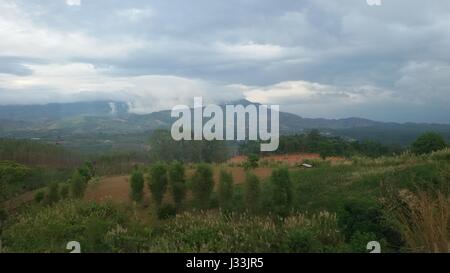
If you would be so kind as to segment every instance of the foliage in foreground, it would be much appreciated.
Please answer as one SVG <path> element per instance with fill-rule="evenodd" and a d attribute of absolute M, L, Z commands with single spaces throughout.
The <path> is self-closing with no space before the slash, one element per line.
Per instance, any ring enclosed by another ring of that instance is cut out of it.
<path fill-rule="evenodd" d="M 58 203 L 52 207 L 45 207 L 38 211 L 32 210 L 19 216 L 4 231 L 2 236 L 5 252 L 68 252 L 65 248 L 67 242 L 74 240 L 80 241 L 83 252 L 247 252 L 365 252 L 365 242 L 346 243 L 337 223 L 336 215 L 325 212 L 312 215 L 308 217 L 302 214 L 295 214 L 283 219 L 270 216 L 256 216 L 244 214 L 221 214 L 217 212 L 186 212 L 175 217 L 150 226 L 145 226 L 135 222 L 132 211 L 120 208 L 110 203 L 99 204 L 72 200 Z M 368 234 L 363 238 L 377 239 Z"/>

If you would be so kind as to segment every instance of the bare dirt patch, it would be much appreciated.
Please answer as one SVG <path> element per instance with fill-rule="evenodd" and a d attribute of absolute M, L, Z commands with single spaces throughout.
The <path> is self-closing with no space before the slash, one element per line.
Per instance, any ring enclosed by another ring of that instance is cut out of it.
<path fill-rule="evenodd" d="M 294 165 L 303 163 L 306 160 L 317 160 L 321 159 L 320 155 L 315 153 L 297 153 L 295 154 L 288 154 L 274 155 L 264 156 L 260 158 L 260 161 L 265 161 L 271 163 L 281 163 L 286 164 L 290 166 L 294 166 Z M 227 163 L 235 164 L 239 164 L 243 163 L 247 160 L 247 156 L 236 156 L 230 159 Z M 326 160 L 334 163 L 344 161 L 345 159 L 341 157 L 327 157 Z"/>

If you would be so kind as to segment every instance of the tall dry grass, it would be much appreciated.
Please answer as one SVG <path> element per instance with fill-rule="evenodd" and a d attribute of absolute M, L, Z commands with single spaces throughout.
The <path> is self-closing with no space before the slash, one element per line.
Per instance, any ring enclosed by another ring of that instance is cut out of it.
<path fill-rule="evenodd" d="M 393 211 L 393 216 L 399 227 L 404 240 L 407 246 L 409 251 L 414 252 L 441 253 L 450 253 L 450 197 L 441 192 L 434 193 L 423 191 L 413 193 L 407 190 L 401 190 L 397 196 L 397 203 L 396 207 Z"/>

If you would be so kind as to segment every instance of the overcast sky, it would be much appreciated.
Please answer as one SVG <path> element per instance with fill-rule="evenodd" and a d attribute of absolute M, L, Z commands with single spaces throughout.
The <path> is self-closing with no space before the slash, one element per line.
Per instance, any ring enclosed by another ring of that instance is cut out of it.
<path fill-rule="evenodd" d="M 281 104 L 281 110 L 295 113 L 305 117 L 339 118 L 356 116 L 385 121 L 450 122 L 450 0 L 383 0 L 381 6 L 368 6 L 365 0 L 220 0 L 157 0 L 153 1 L 91 0 L 0 0 L 0 104 L 22 104 L 92 100 L 116 100 L 132 102 L 134 112 L 148 112 L 169 108 L 179 103 L 192 104 L 194 95 L 203 97 L 209 102 L 221 102 L 245 98 L 263 103 Z"/>

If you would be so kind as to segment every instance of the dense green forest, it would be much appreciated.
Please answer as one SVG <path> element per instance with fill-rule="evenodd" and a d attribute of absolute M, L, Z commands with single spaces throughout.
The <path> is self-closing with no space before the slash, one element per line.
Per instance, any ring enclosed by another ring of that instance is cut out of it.
<path fill-rule="evenodd" d="M 341 156 L 348 157 L 358 155 L 362 156 L 375 157 L 398 154 L 405 150 L 402 146 L 396 145 L 386 145 L 372 141 L 362 141 L 350 140 L 345 138 L 326 135 L 322 134 L 317 130 L 312 130 L 307 133 L 290 135 L 281 135 L 279 141 L 279 147 L 274 154 L 305 153 L 319 153 L 322 157 L 333 156 Z M 246 141 L 239 146 L 239 153 L 248 155 L 249 154 L 259 154 L 259 142 L 255 141 Z"/>

